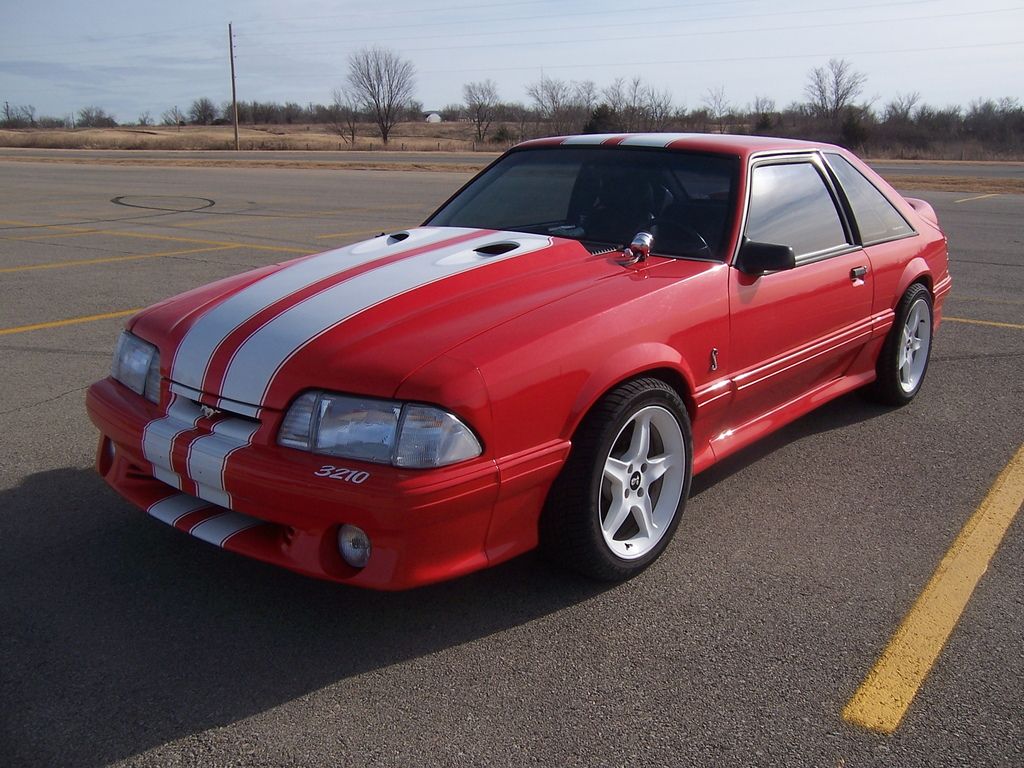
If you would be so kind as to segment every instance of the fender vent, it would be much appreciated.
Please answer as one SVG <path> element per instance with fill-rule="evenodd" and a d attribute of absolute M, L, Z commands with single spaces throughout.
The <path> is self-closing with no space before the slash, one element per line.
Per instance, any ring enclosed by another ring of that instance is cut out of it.
<path fill-rule="evenodd" d="M 498 256 L 503 255 L 519 247 L 519 244 L 514 242 L 500 242 L 487 245 L 474 249 L 476 253 L 486 256 Z"/>

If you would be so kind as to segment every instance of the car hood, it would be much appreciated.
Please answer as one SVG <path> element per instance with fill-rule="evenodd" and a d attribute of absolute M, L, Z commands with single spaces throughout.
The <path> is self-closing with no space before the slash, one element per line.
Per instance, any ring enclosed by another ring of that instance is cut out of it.
<path fill-rule="evenodd" d="M 459 228 L 418 228 L 379 237 L 335 250 L 246 273 L 164 301 L 135 317 L 130 329 L 161 348 L 161 374 L 170 379 L 172 389 L 213 404 L 254 414 L 261 408 L 283 409 L 299 391 L 313 387 L 391 398 L 408 375 L 464 341 L 513 318 L 624 272 L 623 266 L 607 254 L 593 255 L 577 241 L 523 233 Z"/>

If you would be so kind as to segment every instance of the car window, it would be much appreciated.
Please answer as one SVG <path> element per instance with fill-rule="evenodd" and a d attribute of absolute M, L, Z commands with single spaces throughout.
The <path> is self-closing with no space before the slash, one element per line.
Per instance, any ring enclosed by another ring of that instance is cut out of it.
<path fill-rule="evenodd" d="M 601 247 L 622 247 L 640 231 L 654 234 L 653 254 L 697 258 L 724 258 L 729 223 L 734 215 L 738 157 L 623 147 L 574 147 L 520 149 L 509 154 L 474 180 L 427 221 L 427 225 L 485 228 L 529 232 L 574 239 Z"/>
<path fill-rule="evenodd" d="M 833 199 L 821 175 L 815 166 L 808 162 L 756 165 L 752 174 L 750 198 L 745 234 L 748 239 L 760 242 L 791 246 L 797 258 L 830 250 L 847 244 L 847 237 Z"/>
<path fill-rule="evenodd" d="M 461 221 L 486 222 L 486 228 L 514 230 L 524 228 L 532 228 L 552 222 L 566 221 L 571 196 L 579 171 L 578 164 L 566 162 L 550 153 L 547 159 L 543 157 L 534 162 L 509 164 L 501 175 L 489 174 L 483 192 L 469 197 L 462 195 L 457 199 L 463 203 L 458 210 Z"/>
<path fill-rule="evenodd" d="M 867 179 L 843 157 L 831 153 L 826 156 L 830 164 L 845 192 L 854 214 L 863 244 L 869 244 L 903 237 L 914 233 L 914 231 L 890 201 Z"/>

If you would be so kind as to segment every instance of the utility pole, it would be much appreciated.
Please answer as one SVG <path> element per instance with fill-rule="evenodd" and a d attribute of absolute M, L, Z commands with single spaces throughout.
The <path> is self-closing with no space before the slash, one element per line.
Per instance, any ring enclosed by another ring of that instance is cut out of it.
<path fill-rule="evenodd" d="M 233 50 L 233 42 L 232 23 L 229 22 L 228 26 L 229 36 L 229 53 L 231 69 L 232 102 L 233 110 L 233 116 L 234 138 L 235 150 L 239 152 L 238 116 L 238 112 L 236 91 L 235 62 Z"/>

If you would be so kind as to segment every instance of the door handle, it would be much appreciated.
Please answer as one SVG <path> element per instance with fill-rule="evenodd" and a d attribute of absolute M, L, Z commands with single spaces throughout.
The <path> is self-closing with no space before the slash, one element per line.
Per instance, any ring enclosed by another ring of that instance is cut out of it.
<path fill-rule="evenodd" d="M 851 280 L 859 280 L 864 278 L 868 271 L 867 266 L 858 266 L 851 269 L 850 274 Z"/>

